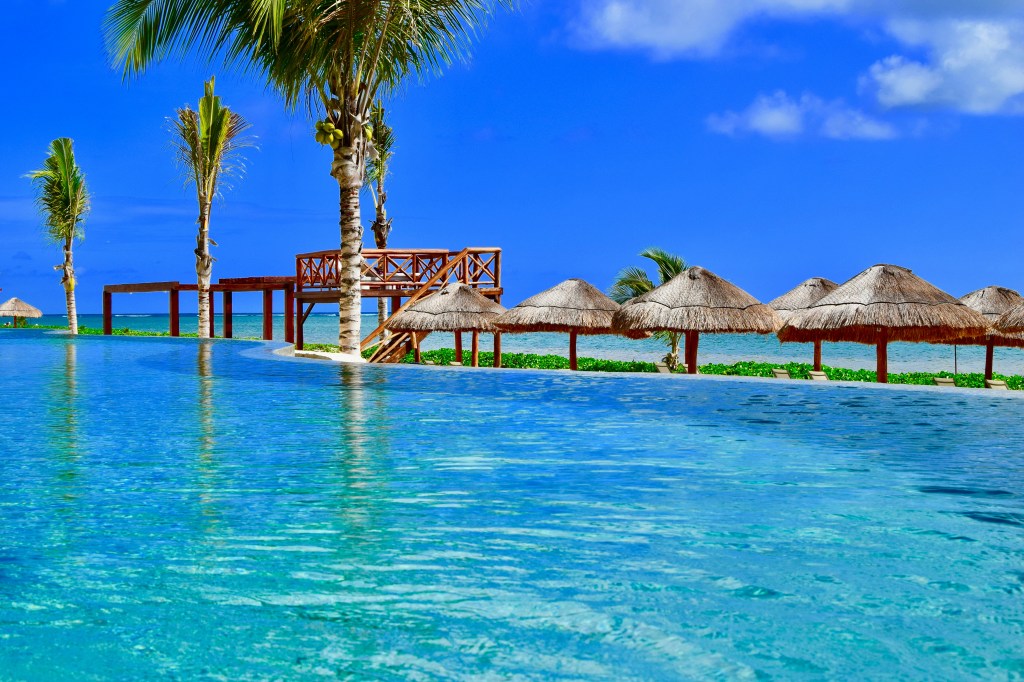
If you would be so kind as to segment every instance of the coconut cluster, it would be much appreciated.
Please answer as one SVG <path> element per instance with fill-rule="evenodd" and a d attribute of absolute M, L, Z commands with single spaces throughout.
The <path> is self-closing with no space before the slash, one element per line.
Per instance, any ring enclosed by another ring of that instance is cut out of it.
<path fill-rule="evenodd" d="M 329 146 L 333 149 L 338 149 L 343 142 L 344 138 L 343 132 L 335 127 L 332 121 L 327 120 L 323 121 L 318 121 L 315 125 L 316 131 L 315 138 L 318 143 Z"/>

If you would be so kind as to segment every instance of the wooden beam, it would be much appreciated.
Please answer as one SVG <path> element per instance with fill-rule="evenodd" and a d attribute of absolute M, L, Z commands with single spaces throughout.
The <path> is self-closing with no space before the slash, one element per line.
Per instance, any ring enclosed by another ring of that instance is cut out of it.
<path fill-rule="evenodd" d="M 475 368 L 479 366 L 479 331 L 473 331 L 471 338 L 471 366 Z"/>
<path fill-rule="evenodd" d="M 569 334 L 569 355 L 570 369 L 574 371 L 578 369 L 577 348 L 577 332 L 572 330 Z"/>
<path fill-rule="evenodd" d="M 463 361 L 462 332 L 456 331 L 454 335 L 455 361 L 461 365 Z"/>
<path fill-rule="evenodd" d="M 501 333 L 493 333 L 493 354 L 494 356 L 493 365 L 496 369 L 502 367 L 501 348 Z"/>
<path fill-rule="evenodd" d="M 153 282 L 145 283 L 105 285 L 103 289 L 104 293 L 141 293 L 168 292 L 180 289 L 180 283 L 175 281 L 169 281 L 167 282 Z"/>
<path fill-rule="evenodd" d="M 209 312 L 209 338 L 215 338 L 215 296 L 213 291 L 208 292 Z"/>

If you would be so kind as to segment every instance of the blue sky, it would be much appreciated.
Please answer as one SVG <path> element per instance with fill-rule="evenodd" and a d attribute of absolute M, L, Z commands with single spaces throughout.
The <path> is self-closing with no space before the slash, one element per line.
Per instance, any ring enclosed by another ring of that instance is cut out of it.
<path fill-rule="evenodd" d="M 1015 0 L 536 0 L 517 13 L 496 18 L 477 45 L 472 61 L 424 83 L 412 83 L 390 103 L 398 143 L 389 201 L 395 247 L 503 246 L 506 305 L 575 275 L 606 289 L 619 268 L 638 262 L 635 254 L 651 244 L 670 249 L 767 301 L 812 275 L 843 281 L 878 261 L 902 264 L 957 296 L 990 283 L 1024 289 L 1020 254 L 1024 245 L 1024 9 Z M 252 79 L 198 62 L 163 64 L 127 85 L 105 59 L 100 28 L 107 1 L 7 0 L 0 50 L 7 96 L 0 117 L 4 138 L 0 174 L 0 299 L 16 295 L 52 313 L 62 312 L 58 249 L 44 241 L 25 173 L 41 164 L 51 138 L 71 136 L 95 199 L 84 242 L 76 247 L 80 312 L 99 312 L 103 283 L 194 279 L 195 195 L 184 187 L 170 151 L 167 116 L 200 96 L 203 80 L 216 72 L 219 95 L 252 122 L 260 150 L 248 153 L 248 170 L 214 207 L 215 277 L 292 273 L 295 253 L 337 247 L 337 186 L 329 174 L 329 154 L 312 140 L 312 124 Z M 166 311 L 162 296 L 135 296 L 117 301 L 119 312 Z M 238 308 L 258 309 L 258 296 L 238 298 Z M 373 208 L 364 200 L 364 223 Z"/>

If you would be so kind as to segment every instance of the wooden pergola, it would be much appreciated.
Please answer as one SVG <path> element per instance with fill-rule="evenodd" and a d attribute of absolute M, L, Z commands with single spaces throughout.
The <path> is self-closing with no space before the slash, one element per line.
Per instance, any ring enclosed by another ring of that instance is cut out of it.
<path fill-rule="evenodd" d="M 263 293 L 263 320 L 262 339 L 273 340 L 273 295 L 275 291 L 282 291 L 284 295 L 284 341 L 294 343 L 294 324 L 295 278 L 286 276 L 271 276 L 266 277 L 223 278 L 210 286 L 209 302 L 210 308 L 210 336 L 215 336 L 214 317 L 214 298 L 217 293 L 222 294 L 223 312 L 223 338 L 233 338 L 233 293 Z M 169 297 L 169 332 L 172 337 L 180 336 L 180 292 L 198 292 L 198 285 L 173 281 L 105 285 L 103 291 L 103 334 L 112 335 L 113 294 L 156 293 L 167 293 Z"/>

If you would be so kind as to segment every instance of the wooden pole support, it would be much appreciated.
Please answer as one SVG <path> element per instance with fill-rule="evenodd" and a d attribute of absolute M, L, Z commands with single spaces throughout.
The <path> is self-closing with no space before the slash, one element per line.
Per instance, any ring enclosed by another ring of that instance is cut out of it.
<path fill-rule="evenodd" d="M 294 309 L 295 311 L 294 285 L 288 283 L 284 289 L 284 339 L 286 343 L 294 343 Z"/>
<path fill-rule="evenodd" d="M 209 308 L 209 338 L 215 338 L 215 294 L 211 290 L 208 294 Z"/>
<path fill-rule="evenodd" d="M 986 345 L 985 370 L 985 379 L 990 381 L 993 377 L 994 369 L 994 341 L 990 339 Z"/>
<path fill-rule="evenodd" d="M 102 300 L 103 310 L 103 335 L 112 335 L 112 293 L 110 292 L 104 291 Z"/>
<path fill-rule="evenodd" d="M 814 348 L 813 369 L 818 372 L 822 371 L 822 341 L 817 339 L 814 343 Z"/>
<path fill-rule="evenodd" d="M 169 291 L 169 332 L 171 337 L 178 337 L 180 333 L 179 304 L 179 292 L 176 288 Z"/>
<path fill-rule="evenodd" d="M 876 347 L 877 383 L 888 383 L 887 354 L 887 339 L 883 337 L 878 340 Z"/>
<path fill-rule="evenodd" d="M 574 371 L 578 369 L 577 350 L 577 331 L 571 331 L 569 335 L 569 346 L 570 344 L 569 355 L 570 369 Z"/>
<path fill-rule="evenodd" d="M 222 293 L 223 313 L 223 334 L 224 338 L 233 338 L 233 301 L 232 292 L 226 291 Z"/>
<path fill-rule="evenodd" d="M 695 331 L 686 331 L 685 352 L 687 371 L 688 374 L 697 374 L 698 365 L 697 364 L 699 339 L 699 333 Z"/>
<path fill-rule="evenodd" d="M 454 332 L 455 360 L 457 364 L 462 364 L 463 360 L 462 335 L 461 332 Z"/>
<path fill-rule="evenodd" d="M 493 352 L 494 356 L 493 365 L 496 369 L 502 367 L 501 348 L 501 333 L 494 333 L 493 338 Z"/>
<path fill-rule="evenodd" d="M 263 324 L 262 335 L 263 340 L 273 340 L 273 290 L 267 289 L 263 291 L 263 311 L 262 320 Z"/>
<path fill-rule="evenodd" d="M 471 340 L 471 366 L 475 368 L 479 366 L 479 332 L 473 330 Z"/>

